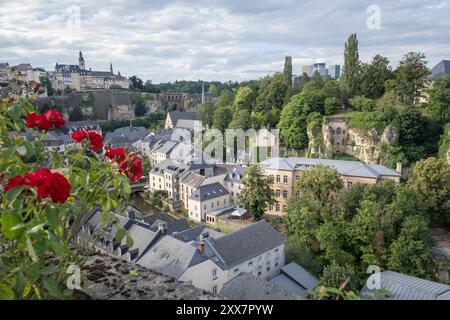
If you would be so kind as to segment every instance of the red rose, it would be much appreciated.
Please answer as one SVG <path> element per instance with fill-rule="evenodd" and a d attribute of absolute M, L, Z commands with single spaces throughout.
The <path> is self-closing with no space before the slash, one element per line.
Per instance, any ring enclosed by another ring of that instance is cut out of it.
<path fill-rule="evenodd" d="M 89 137 L 92 148 L 92 152 L 96 152 L 98 148 L 103 148 L 103 137 L 95 131 L 89 131 L 87 132 Z"/>
<path fill-rule="evenodd" d="M 27 120 L 26 125 L 28 128 L 32 128 L 36 127 L 36 124 L 38 120 L 39 116 L 34 112 L 35 113 L 28 114 L 26 118 Z"/>
<path fill-rule="evenodd" d="M 44 168 L 27 174 L 25 176 L 25 185 L 36 188 L 38 191 L 38 197 L 42 199 L 47 198 L 50 194 L 51 185 L 50 185 L 52 173 L 48 168 Z"/>
<path fill-rule="evenodd" d="M 22 176 L 16 176 L 12 178 L 11 177 L 8 181 L 8 183 L 5 187 L 5 191 L 7 191 L 15 187 L 23 185 L 25 180 Z"/>
<path fill-rule="evenodd" d="M 114 160 L 118 162 L 119 164 L 123 162 L 124 161 L 126 156 L 124 148 L 117 148 L 115 149 L 108 149 L 105 154 L 106 157 Z"/>
<path fill-rule="evenodd" d="M 64 176 L 58 173 L 53 173 L 51 177 L 49 185 L 50 185 L 49 193 L 51 198 L 54 203 L 63 203 L 67 200 L 70 195 L 71 186 L 67 180 Z"/>
<path fill-rule="evenodd" d="M 58 173 L 52 173 L 47 167 L 39 170 L 25 174 L 25 176 L 17 176 L 9 179 L 7 186 L 5 188 L 6 191 L 16 186 L 23 185 L 37 189 L 39 198 L 44 199 L 50 197 L 54 203 L 64 203 L 70 195 L 71 186 L 65 177 Z"/>
<path fill-rule="evenodd" d="M 52 128 L 57 128 L 65 124 L 65 122 L 60 113 L 53 109 L 50 109 L 43 114 L 39 115 L 35 113 L 28 114 L 26 118 L 27 120 L 26 126 L 29 128 L 37 128 L 41 130 L 47 131 Z"/>
<path fill-rule="evenodd" d="M 85 131 L 81 130 L 79 131 L 73 132 L 71 136 L 73 140 L 74 140 L 78 143 L 79 143 L 87 137 L 87 132 Z"/>
<path fill-rule="evenodd" d="M 95 131 L 91 130 L 87 131 L 82 130 L 78 131 L 77 131 L 72 134 L 72 138 L 78 143 L 79 143 L 85 139 L 88 137 L 91 145 L 92 152 L 96 152 L 97 150 L 98 149 L 103 147 L 103 137 Z"/>
<path fill-rule="evenodd" d="M 135 156 L 132 156 L 129 160 L 122 162 L 119 166 L 118 172 L 120 173 L 124 173 L 129 177 L 131 182 L 134 182 L 142 178 L 143 174 L 143 170 L 142 161 L 139 157 Z"/>
<path fill-rule="evenodd" d="M 50 122 L 52 128 L 57 128 L 65 124 L 65 120 L 64 120 L 59 112 L 54 109 L 49 109 L 51 110 L 46 111 L 43 115 L 48 122 Z"/>

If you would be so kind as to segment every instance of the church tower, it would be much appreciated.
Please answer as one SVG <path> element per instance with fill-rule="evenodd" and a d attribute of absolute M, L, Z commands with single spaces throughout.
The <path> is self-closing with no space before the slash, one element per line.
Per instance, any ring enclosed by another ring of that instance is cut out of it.
<path fill-rule="evenodd" d="M 79 65 L 80 69 L 85 70 L 85 63 L 81 50 L 79 53 Z"/>
<path fill-rule="evenodd" d="M 110 70 L 111 74 L 115 74 L 113 72 L 113 66 L 111 61 L 110 64 Z"/>

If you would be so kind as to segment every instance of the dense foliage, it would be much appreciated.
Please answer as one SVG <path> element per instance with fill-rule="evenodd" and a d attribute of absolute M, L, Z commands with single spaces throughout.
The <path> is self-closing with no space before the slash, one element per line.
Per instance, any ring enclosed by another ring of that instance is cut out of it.
<path fill-rule="evenodd" d="M 423 165 L 414 167 L 414 179 L 407 185 L 396 187 L 393 181 L 385 181 L 375 185 L 355 184 L 345 190 L 339 175 L 335 169 L 318 165 L 315 169 L 303 172 L 295 188 L 300 194 L 289 202 L 286 223 L 290 243 L 301 252 L 306 252 L 306 266 L 311 267 L 310 271 L 323 276 L 324 286 L 337 287 L 340 280 L 354 274 L 358 284 L 362 285 L 367 278 L 366 270 L 369 265 L 376 265 L 382 268 L 430 279 L 435 278 L 435 266 L 431 256 L 432 240 L 428 230 L 428 221 L 435 219 L 435 213 L 430 208 L 432 203 L 437 203 L 441 209 L 450 198 L 450 193 L 441 194 L 448 188 L 442 185 L 449 182 L 448 177 L 437 180 L 437 176 L 444 174 L 443 170 L 450 170 L 449 165 L 443 162 L 435 163 L 436 159 L 429 159 L 424 162 L 436 164 L 427 170 L 435 172 L 424 173 Z M 435 194 L 428 203 L 425 195 L 421 196 L 421 185 L 424 185 L 423 192 L 429 188 L 429 194 Z M 317 271 L 321 266 L 325 266 L 324 270 Z M 291 253 L 295 260 L 299 259 Z"/>

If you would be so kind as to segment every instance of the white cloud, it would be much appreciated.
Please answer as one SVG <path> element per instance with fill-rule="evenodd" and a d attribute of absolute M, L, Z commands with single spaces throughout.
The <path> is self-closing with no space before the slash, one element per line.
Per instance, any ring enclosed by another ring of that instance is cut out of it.
<path fill-rule="evenodd" d="M 294 71 L 299 72 L 300 64 L 321 61 L 332 63 L 342 63 L 343 44 L 350 33 L 357 32 L 360 40 L 360 55 L 363 60 L 367 60 L 377 53 L 388 56 L 395 65 L 405 53 L 415 50 L 425 52 L 431 64 L 448 57 L 450 32 L 448 26 L 449 7 L 446 2 L 434 2 L 425 7 L 432 10 L 424 11 L 423 2 L 418 0 L 382 1 L 308 1 L 277 1 L 273 0 L 247 1 L 238 0 L 220 1 L 150 1 L 100 0 L 95 2 L 86 0 L 11 0 L 1 4 L 0 19 L 0 59 L 13 63 L 30 62 L 34 65 L 52 69 L 55 63 L 76 63 L 78 51 L 83 50 L 88 67 L 99 70 L 107 70 L 111 60 L 116 69 L 129 76 L 136 74 L 144 79 L 150 79 L 156 82 L 180 79 L 231 80 L 242 80 L 258 77 L 282 69 L 284 56 L 291 55 L 294 59 Z M 381 8 L 382 30 L 368 30 L 366 26 L 367 7 L 373 3 Z M 67 9 L 71 6 L 79 6 L 81 13 L 80 30 L 67 28 Z"/>

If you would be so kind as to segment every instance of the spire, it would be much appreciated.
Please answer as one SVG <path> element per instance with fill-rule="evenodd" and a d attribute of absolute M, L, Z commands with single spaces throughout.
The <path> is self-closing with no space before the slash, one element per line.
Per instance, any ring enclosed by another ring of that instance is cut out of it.
<path fill-rule="evenodd" d="M 79 65 L 80 69 L 85 70 L 85 63 L 82 53 L 82 51 L 80 51 L 79 54 Z"/>
<path fill-rule="evenodd" d="M 112 62 L 110 62 L 110 71 L 112 75 L 113 73 L 113 69 Z"/>

